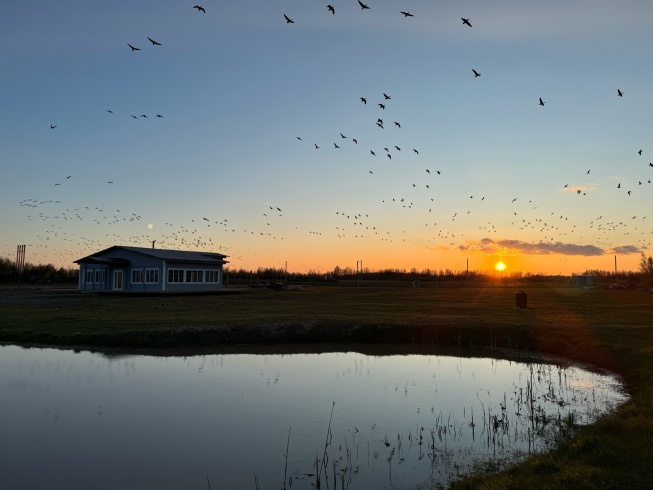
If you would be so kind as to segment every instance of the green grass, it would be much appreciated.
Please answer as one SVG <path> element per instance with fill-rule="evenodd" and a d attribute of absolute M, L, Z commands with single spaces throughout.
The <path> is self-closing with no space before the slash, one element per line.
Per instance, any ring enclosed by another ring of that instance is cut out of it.
<path fill-rule="evenodd" d="M 516 288 L 483 286 L 456 287 L 423 283 L 421 289 L 410 289 L 404 284 L 379 283 L 358 289 L 350 285 L 309 287 L 304 291 L 247 290 L 237 295 L 194 296 L 155 296 L 145 297 L 68 294 L 44 291 L 7 289 L 0 291 L 0 341 L 105 347 L 162 347 L 205 346 L 246 343 L 377 343 L 408 346 L 412 349 L 438 347 L 453 349 L 472 347 L 477 354 L 510 355 L 505 349 L 556 356 L 596 368 L 608 369 L 621 375 L 632 398 L 615 413 L 580 431 L 578 436 L 548 453 L 535 456 L 501 473 L 468 478 L 455 484 L 454 488 L 652 488 L 653 472 L 653 296 L 646 291 L 583 289 L 560 287 L 527 287 L 529 310 L 514 309 Z"/>

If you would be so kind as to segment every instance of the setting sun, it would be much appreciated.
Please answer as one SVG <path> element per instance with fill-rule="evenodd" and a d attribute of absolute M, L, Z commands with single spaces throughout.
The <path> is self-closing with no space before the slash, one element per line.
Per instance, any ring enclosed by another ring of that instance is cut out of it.
<path fill-rule="evenodd" d="M 495 265 L 495 269 L 498 271 L 503 271 L 506 267 L 504 263 L 500 261 L 501 262 L 496 263 Z"/>

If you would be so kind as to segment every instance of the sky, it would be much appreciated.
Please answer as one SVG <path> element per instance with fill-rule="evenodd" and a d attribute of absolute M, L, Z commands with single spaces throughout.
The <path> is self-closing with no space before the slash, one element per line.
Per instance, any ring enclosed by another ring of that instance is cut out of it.
<path fill-rule="evenodd" d="M 499 260 L 511 271 L 553 274 L 579 273 L 589 269 L 613 270 L 616 255 L 619 270 L 637 270 L 641 252 L 650 255 L 653 232 L 653 150 L 650 115 L 653 104 L 653 4 L 650 0 L 480 1 L 418 1 L 366 0 L 367 10 L 356 0 L 327 1 L 273 0 L 241 2 L 142 0 L 102 2 L 38 0 L 0 3 L 0 256 L 14 261 L 18 244 L 26 244 L 26 261 L 74 268 L 73 261 L 114 245 L 152 247 L 225 253 L 232 268 L 287 267 L 289 271 L 328 271 L 335 267 L 400 268 L 465 270 L 491 271 Z"/>

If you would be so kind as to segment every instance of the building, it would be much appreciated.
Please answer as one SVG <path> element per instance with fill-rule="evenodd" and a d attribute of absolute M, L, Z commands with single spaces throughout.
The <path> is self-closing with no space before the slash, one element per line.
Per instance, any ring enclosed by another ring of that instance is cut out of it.
<path fill-rule="evenodd" d="M 142 292 L 167 291 L 202 291 L 223 289 L 223 266 L 227 263 L 225 255 L 217 253 L 185 251 L 119 246 L 114 246 L 75 261 L 80 266 L 79 287 L 80 291 L 119 291 Z"/>
<path fill-rule="evenodd" d="M 595 277 L 591 275 L 576 275 L 572 277 L 573 281 L 573 285 L 578 286 L 576 287 L 591 288 L 596 287 Z"/>

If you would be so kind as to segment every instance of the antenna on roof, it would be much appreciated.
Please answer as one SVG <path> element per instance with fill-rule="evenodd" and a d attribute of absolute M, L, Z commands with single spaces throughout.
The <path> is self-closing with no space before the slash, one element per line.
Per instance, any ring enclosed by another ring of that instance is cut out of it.
<path fill-rule="evenodd" d="M 152 249 L 156 248 L 155 247 L 155 244 L 156 240 L 153 240 L 152 243 Z"/>

